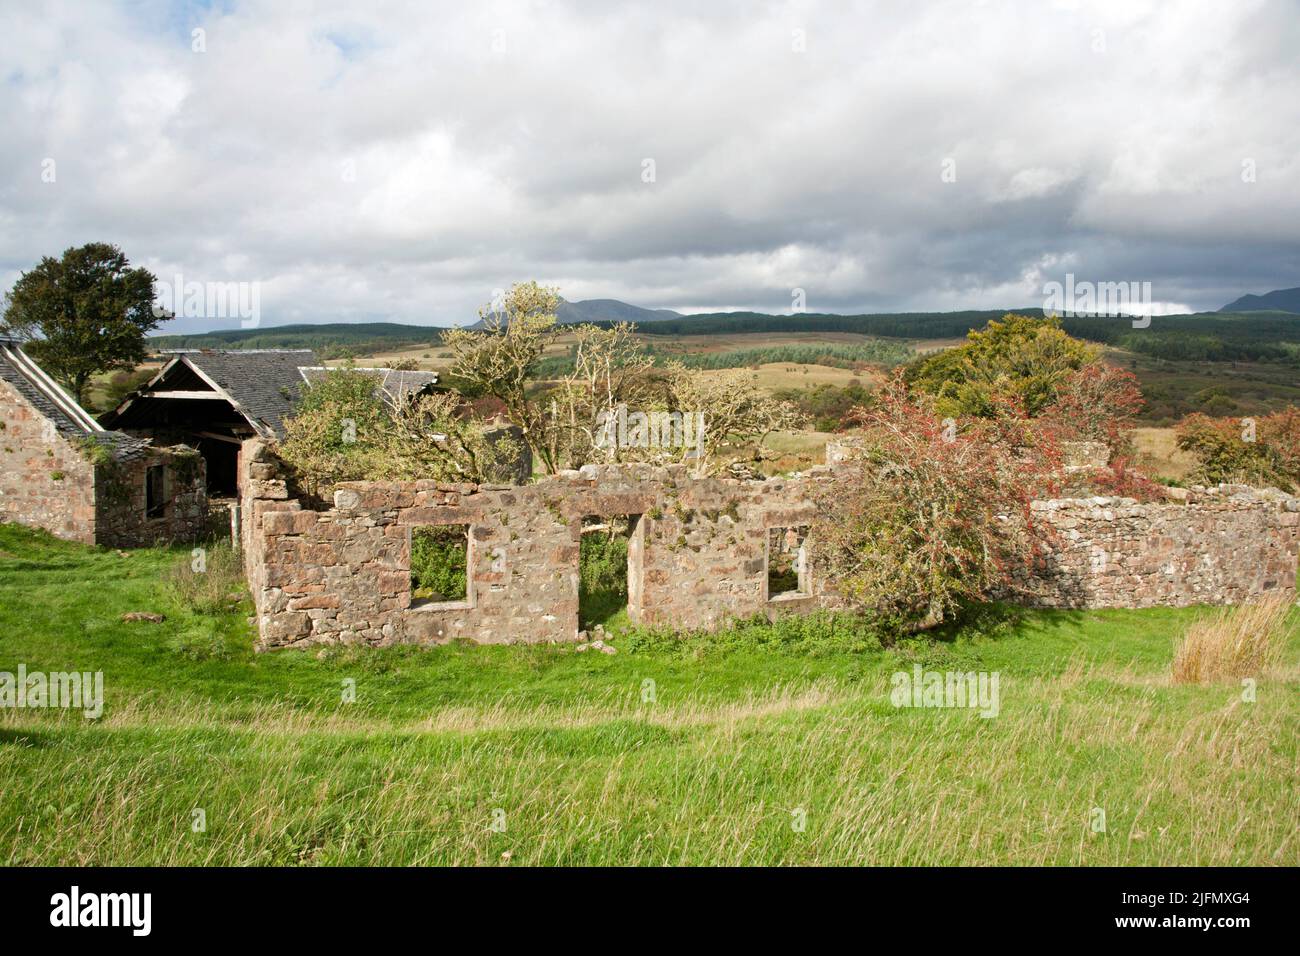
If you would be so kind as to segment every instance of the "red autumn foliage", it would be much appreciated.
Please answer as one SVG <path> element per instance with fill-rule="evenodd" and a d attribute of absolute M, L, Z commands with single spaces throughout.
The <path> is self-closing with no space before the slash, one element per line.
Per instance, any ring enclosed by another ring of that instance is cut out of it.
<path fill-rule="evenodd" d="M 1054 432 L 1062 441 L 1104 441 L 1117 455 L 1126 456 L 1130 453 L 1128 434 L 1144 404 L 1136 377 L 1130 372 L 1097 361 L 1083 366 L 1063 380 L 1052 403 L 1044 409 L 1039 418 L 1041 426 Z"/>
<path fill-rule="evenodd" d="M 1052 445 L 1013 402 L 1004 402 L 994 417 L 957 421 L 938 417 L 926 395 L 909 395 L 900 376 L 878 390 L 873 408 L 856 410 L 854 420 L 862 429 L 861 455 L 839 470 L 818 496 L 819 516 L 814 529 L 818 559 L 839 582 L 839 589 L 852 604 L 913 629 L 933 626 L 971 602 L 987 599 L 1034 559 L 1048 534 L 1029 507 L 1032 500 L 1050 492 L 1049 483 L 1059 461 Z"/>

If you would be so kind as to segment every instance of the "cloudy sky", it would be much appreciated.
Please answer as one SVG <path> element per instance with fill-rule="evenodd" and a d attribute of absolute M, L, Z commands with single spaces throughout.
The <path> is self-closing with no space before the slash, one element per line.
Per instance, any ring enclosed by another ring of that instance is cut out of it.
<path fill-rule="evenodd" d="M 1166 309 L 1216 308 L 1242 294 L 1300 285 L 1300 11 L 1296 2 L 938 2 L 922 3 L 482 2 L 449 4 L 148 3 L 1 3 L 0 282 L 6 288 L 41 257 L 87 241 L 111 241 L 164 280 L 257 283 L 262 323 L 382 320 L 442 325 L 470 321 L 494 289 L 528 277 L 558 285 L 569 300 L 609 296 L 656 309 L 790 311 L 793 288 L 804 289 L 809 311 L 947 310 L 1041 304 L 1047 280 L 1146 281 Z M 239 326 L 230 318 L 176 320 L 171 329 Z"/>

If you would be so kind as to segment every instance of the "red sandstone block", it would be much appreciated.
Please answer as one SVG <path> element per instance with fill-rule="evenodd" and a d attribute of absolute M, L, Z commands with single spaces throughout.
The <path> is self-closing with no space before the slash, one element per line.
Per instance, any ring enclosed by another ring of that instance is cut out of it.
<path fill-rule="evenodd" d="M 328 594 L 315 594 L 290 600 L 288 606 L 289 611 L 297 611 L 311 609 L 334 609 L 340 607 L 340 601 L 337 596 Z"/>
<path fill-rule="evenodd" d="M 376 585 L 380 594 L 400 594 L 409 590 L 411 580 L 409 572 L 403 571 L 378 571 Z"/>
<path fill-rule="evenodd" d="M 480 510 L 463 507 L 413 507 L 402 510 L 398 515 L 397 524 L 404 526 L 450 524 L 468 524 L 481 519 Z"/>

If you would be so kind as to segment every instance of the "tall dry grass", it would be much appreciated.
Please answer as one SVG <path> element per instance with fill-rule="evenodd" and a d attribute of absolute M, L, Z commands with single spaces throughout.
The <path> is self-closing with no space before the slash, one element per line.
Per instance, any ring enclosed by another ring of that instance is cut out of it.
<path fill-rule="evenodd" d="M 1275 596 L 1233 608 L 1223 609 L 1190 625 L 1176 650 L 1172 665 L 1173 683 L 1205 684 L 1259 676 L 1278 664 L 1284 647 L 1286 618 L 1291 607 L 1290 596 Z"/>

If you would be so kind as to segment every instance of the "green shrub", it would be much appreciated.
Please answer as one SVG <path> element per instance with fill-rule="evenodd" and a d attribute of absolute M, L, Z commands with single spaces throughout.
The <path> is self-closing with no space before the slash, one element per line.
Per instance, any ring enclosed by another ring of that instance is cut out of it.
<path fill-rule="evenodd" d="M 411 559 L 412 598 L 437 602 L 465 600 L 467 595 L 467 530 L 464 525 L 416 528 L 412 531 Z"/>
<path fill-rule="evenodd" d="M 586 592 L 609 591 L 619 591 L 626 595 L 628 539 L 625 535 L 616 533 L 610 534 L 596 533 L 583 536 L 580 549 L 580 588 Z"/>

